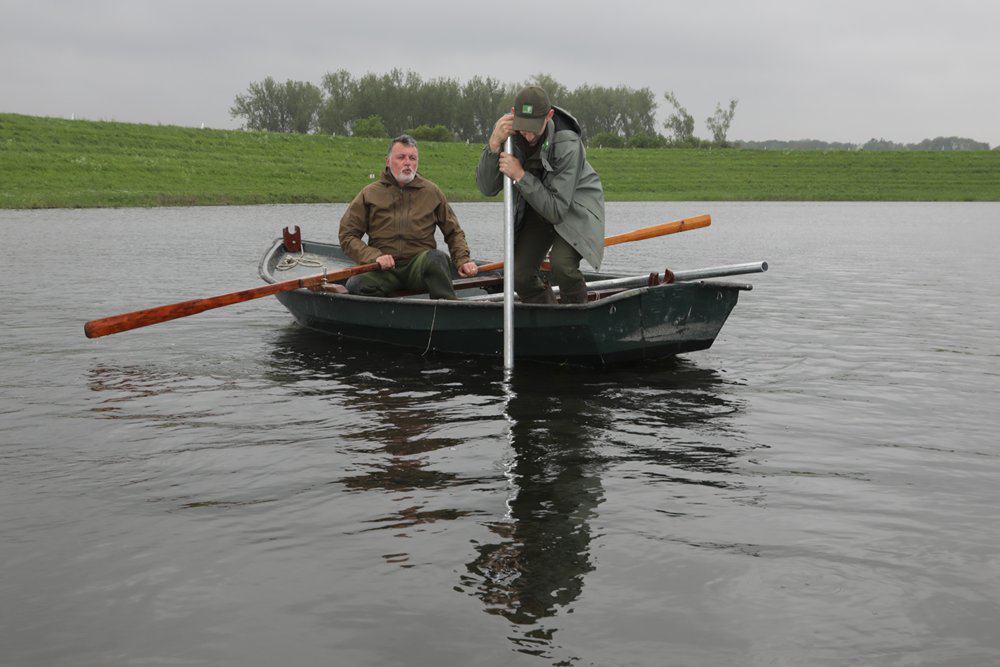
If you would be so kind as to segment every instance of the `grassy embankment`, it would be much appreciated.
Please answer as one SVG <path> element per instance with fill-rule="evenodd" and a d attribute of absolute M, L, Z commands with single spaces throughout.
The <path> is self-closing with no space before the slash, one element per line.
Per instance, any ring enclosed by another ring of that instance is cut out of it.
<path fill-rule="evenodd" d="M 384 164 L 385 141 L 339 137 L 293 135 L 67 120 L 0 113 L 0 208 L 245 204 L 349 201 Z M 608 200 L 833 200 L 1000 201 L 1000 151 L 966 152 L 843 152 L 719 150 L 640 150 L 591 148 L 587 154 L 603 180 Z M 421 172 L 439 184 L 452 201 L 484 200 L 475 187 L 474 171 L 481 146 L 453 143 L 421 143 Z"/>

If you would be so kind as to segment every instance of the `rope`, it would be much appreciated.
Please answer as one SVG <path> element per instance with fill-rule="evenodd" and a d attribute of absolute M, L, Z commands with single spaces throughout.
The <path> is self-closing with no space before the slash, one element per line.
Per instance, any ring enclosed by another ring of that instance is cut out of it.
<path fill-rule="evenodd" d="M 279 271 L 287 271 L 297 266 L 326 268 L 323 262 L 317 259 L 305 256 L 304 250 L 297 255 L 285 254 L 277 264 L 275 268 Z"/>
<path fill-rule="evenodd" d="M 432 336 L 436 320 L 437 303 L 438 299 L 435 299 L 434 309 L 433 312 L 431 326 L 429 331 L 427 345 L 424 351 L 421 356 L 425 358 L 430 349 Z"/>

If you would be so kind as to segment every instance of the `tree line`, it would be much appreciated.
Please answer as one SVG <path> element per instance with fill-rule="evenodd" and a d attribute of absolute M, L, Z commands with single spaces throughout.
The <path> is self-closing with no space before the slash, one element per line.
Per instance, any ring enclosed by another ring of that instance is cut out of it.
<path fill-rule="evenodd" d="M 369 73 L 356 77 L 344 68 L 325 75 L 318 86 L 309 82 L 286 80 L 283 84 L 270 77 L 250 84 L 246 92 L 236 95 L 230 114 L 241 119 L 244 129 L 292 133 L 306 133 L 385 138 L 406 132 L 421 140 L 483 142 L 498 118 L 509 109 L 516 92 L 527 83 L 542 86 L 548 93 L 553 103 L 570 111 L 583 126 L 585 141 L 592 146 L 617 148 L 692 147 L 730 147 L 765 150 L 857 150 L 880 151 L 919 150 L 924 151 L 989 150 L 989 144 L 962 137 L 938 137 L 907 145 L 875 137 L 863 144 L 810 140 L 729 141 L 728 135 L 739 100 L 734 99 L 716 105 L 714 112 L 704 120 L 712 138 L 700 138 L 695 135 L 695 119 L 672 90 L 661 94 L 668 114 L 663 124 L 657 125 L 658 98 L 651 89 L 584 84 L 572 90 L 547 74 L 539 74 L 524 82 L 502 82 L 492 77 L 476 76 L 464 82 L 452 77 L 425 79 L 415 72 L 395 69 L 383 74 Z"/>
<path fill-rule="evenodd" d="M 424 140 L 483 142 L 499 116 L 508 111 L 515 94 L 523 85 L 532 84 L 545 88 L 554 104 L 570 111 L 580 123 L 590 145 L 617 147 L 702 146 L 728 146 L 727 135 L 738 102 L 733 98 L 725 108 L 720 104 L 706 123 L 713 135 L 711 141 L 694 137 L 694 120 L 670 91 L 663 96 L 675 111 L 663 126 L 667 134 L 659 134 L 656 120 L 657 98 L 651 89 L 584 84 L 572 90 L 546 74 L 539 74 L 526 82 L 502 82 L 491 77 L 476 76 L 464 83 L 454 78 L 424 79 L 415 72 L 396 69 L 384 74 L 368 73 L 358 77 L 343 69 L 325 75 L 319 86 L 309 82 L 286 80 L 283 84 L 270 77 L 250 84 L 246 93 L 238 94 L 230 111 L 232 117 L 242 119 L 244 129 L 278 132 L 313 133 L 348 136 L 389 137 L 406 132 Z"/>
<path fill-rule="evenodd" d="M 916 143 L 898 143 L 882 138 L 873 138 L 863 144 L 839 142 L 829 142 L 808 139 L 787 141 L 776 140 L 758 141 L 738 141 L 733 144 L 739 148 L 766 150 L 813 150 L 915 151 L 971 151 L 990 150 L 990 144 L 963 137 L 951 136 L 923 140 Z"/>

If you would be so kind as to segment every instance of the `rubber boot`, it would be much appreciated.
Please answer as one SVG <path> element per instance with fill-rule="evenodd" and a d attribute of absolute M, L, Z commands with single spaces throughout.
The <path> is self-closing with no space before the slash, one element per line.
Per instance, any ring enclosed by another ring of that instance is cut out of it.
<path fill-rule="evenodd" d="M 588 302 L 588 293 L 585 285 L 572 289 L 560 289 L 560 302 L 563 304 L 583 304 Z"/>
<path fill-rule="evenodd" d="M 545 285 L 545 288 L 540 292 L 535 295 L 528 297 L 521 297 L 520 299 L 522 303 L 531 304 L 556 304 L 557 301 L 553 291 L 549 285 Z"/>

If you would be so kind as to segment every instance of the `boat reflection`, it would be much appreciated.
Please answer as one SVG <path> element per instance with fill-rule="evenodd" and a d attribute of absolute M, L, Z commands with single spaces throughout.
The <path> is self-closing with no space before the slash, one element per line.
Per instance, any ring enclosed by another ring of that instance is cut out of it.
<path fill-rule="evenodd" d="M 605 371 L 523 364 L 505 385 L 498 362 L 438 357 L 429 360 L 405 351 L 390 359 L 385 352 L 295 329 L 282 335 L 273 353 L 283 372 L 294 376 L 303 372 L 351 387 L 338 399 L 350 408 L 365 410 L 367 425 L 354 436 L 361 452 L 383 454 L 365 473 L 342 478 L 348 489 L 414 493 L 476 483 L 507 490 L 507 514 L 500 516 L 466 508 L 428 510 L 416 504 L 382 520 L 384 526 L 396 529 L 434 521 L 474 518 L 488 537 L 475 539 L 474 553 L 461 574 L 456 589 L 480 599 L 486 613 L 506 619 L 514 651 L 555 660 L 570 660 L 555 638 L 559 616 L 572 611 L 590 573 L 598 567 L 592 547 L 595 520 L 606 493 L 602 479 L 616 466 L 630 466 L 661 481 L 726 487 L 724 476 L 745 448 L 728 446 L 741 440 L 728 418 L 744 408 L 731 394 L 732 384 L 719 373 L 681 359 L 667 360 L 650 367 Z M 465 442 L 464 435 L 441 435 L 440 425 L 456 418 L 467 419 L 478 410 L 481 419 L 505 422 L 495 437 L 508 443 L 506 482 L 434 471 L 423 454 Z"/>
<path fill-rule="evenodd" d="M 418 490 L 430 493 L 460 486 L 497 483 L 495 471 L 488 471 L 493 477 L 436 470 L 429 458 L 436 451 L 465 444 L 469 439 L 466 430 L 452 427 L 455 422 L 496 424 L 501 417 L 502 385 L 491 360 L 452 358 L 426 359 L 417 354 L 335 338 L 296 327 L 282 332 L 272 348 L 272 367 L 267 376 L 296 392 L 328 395 L 335 410 L 356 412 L 351 431 L 340 436 L 339 451 L 352 455 L 357 472 L 336 480 L 350 491 L 379 491 L 403 495 Z M 391 514 L 370 520 L 373 526 L 392 530 L 467 516 L 475 512 L 462 508 L 426 508 L 434 499 L 412 497 L 412 503 Z"/>

